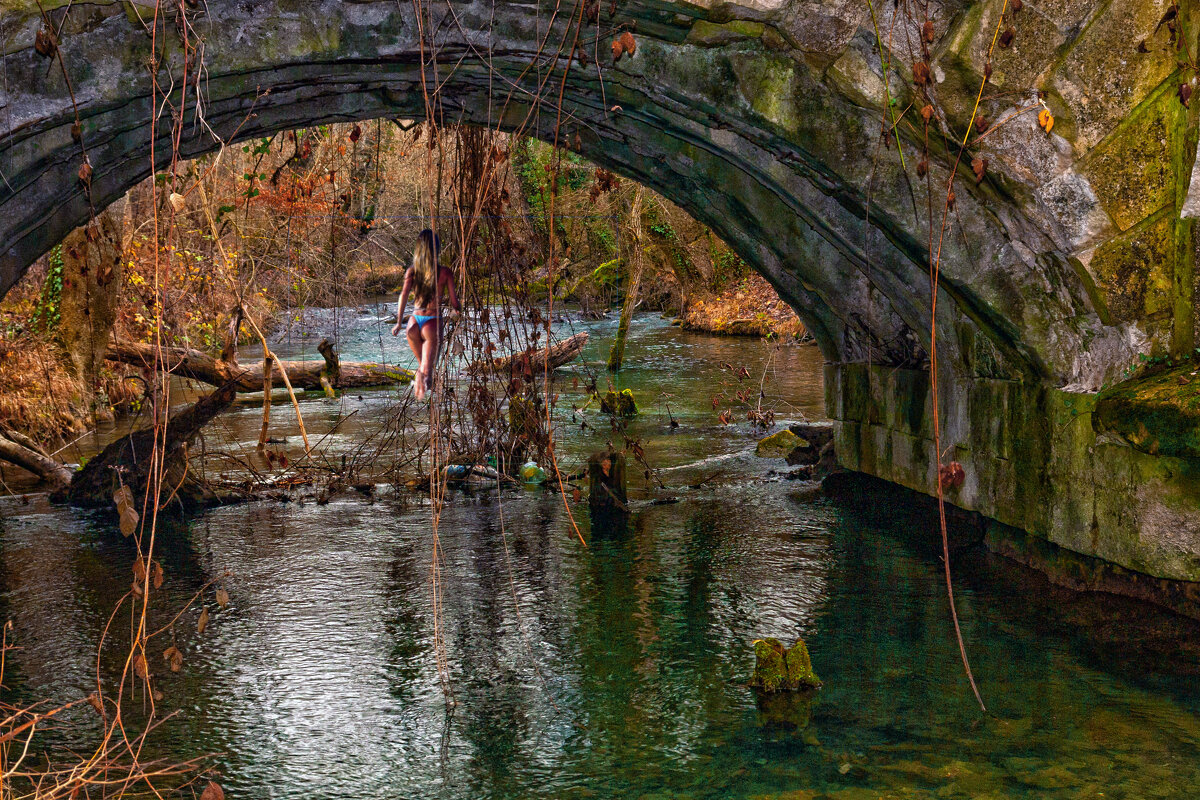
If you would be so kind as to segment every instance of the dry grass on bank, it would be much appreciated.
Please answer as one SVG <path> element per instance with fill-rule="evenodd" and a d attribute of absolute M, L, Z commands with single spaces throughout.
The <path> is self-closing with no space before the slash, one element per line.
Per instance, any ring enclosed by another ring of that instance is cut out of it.
<path fill-rule="evenodd" d="M 721 292 L 692 298 L 682 317 L 684 329 L 724 335 L 773 336 L 783 340 L 802 339 L 807 335 L 804 327 L 792 308 L 780 298 L 768 282 L 756 273 Z"/>

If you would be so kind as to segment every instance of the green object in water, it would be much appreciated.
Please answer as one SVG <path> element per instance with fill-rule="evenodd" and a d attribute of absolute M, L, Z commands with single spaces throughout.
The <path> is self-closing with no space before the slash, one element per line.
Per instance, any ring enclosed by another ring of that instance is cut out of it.
<path fill-rule="evenodd" d="M 761 457 L 776 458 L 786 458 L 794 449 L 808 444 L 805 440 L 788 430 L 784 429 L 761 439 L 756 446 L 756 455 Z"/>
<path fill-rule="evenodd" d="M 768 692 L 791 690 L 820 686 L 821 682 L 814 673 L 807 648 L 803 640 L 798 639 L 792 648 L 785 648 L 779 640 L 771 638 L 756 640 L 754 642 L 756 662 L 752 685 Z"/>
<path fill-rule="evenodd" d="M 543 483 L 545 479 L 545 471 L 534 462 L 530 461 L 523 465 L 519 473 L 521 478 L 524 483 L 532 485 L 537 485 Z"/>
<path fill-rule="evenodd" d="M 613 414 L 623 417 L 630 417 L 637 414 L 637 409 L 633 394 L 629 388 L 618 391 L 610 390 L 602 397 L 600 408 L 602 413 Z"/>

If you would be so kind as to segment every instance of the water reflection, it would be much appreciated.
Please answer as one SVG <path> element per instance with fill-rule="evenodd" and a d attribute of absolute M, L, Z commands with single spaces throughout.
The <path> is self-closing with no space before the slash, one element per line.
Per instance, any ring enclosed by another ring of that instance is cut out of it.
<path fill-rule="evenodd" d="M 556 494 L 522 491 L 452 496 L 440 519 L 442 605 L 435 617 L 431 592 L 430 508 L 419 500 L 340 498 L 325 505 L 264 502 L 214 510 L 190 520 L 164 524 L 159 550 L 167 576 L 161 617 L 227 570 L 232 601 L 198 637 L 192 611 L 174 632 L 186 664 L 178 676 L 154 664 L 165 708 L 180 711 L 154 742 L 154 754 L 180 758 L 215 752 L 230 797 L 309 798 L 812 798 L 1191 797 L 1200 787 L 1200 712 L 1193 680 L 1200 668 L 1196 625 L 1117 598 L 1085 598 L 1052 588 L 1037 574 L 976 549 L 955 554 L 963 630 L 992 716 L 980 718 L 962 676 L 940 579 L 934 528 L 917 504 L 897 495 L 864 493 L 849 505 L 792 502 L 791 483 L 764 478 L 772 463 L 753 457 L 753 437 L 745 428 L 713 426 L 707 389 L 722 378 L 712 356 L 762 369 L 771 356 L 789 369 L 778 390 L 816 407 L 820 396 L 819 363 L 810 349 L 770 356 L 757 342 L 701 339 L 649 324 L 630 345 L 643 365 L 620 378 L 642 396 L 674 395 L 675 434 L 651 403 L 634 427 L 681 502 L 652 506 L 638 478 L 629 525 L 601 536 L 589 530 L 584 505 L 574 506 L 590 546 L 579 545 Z M 100 516 L 0 500 L 0 611 L 12 618 L 20 650 L 11 654 L 8 689 L 23 696 L 69 699 L 89 692 L 99 631 L 130 580 L 131 547 Z M 752 664 L 750 641 L 763 636 L 807 639 L 824 688 L 786 724 L 761 711 L 746 683 Z M 253 440 L 259 411 L 247 406 L 225 421 L 228 441 Z M 118 670 L 129 621 L 120 616 L 100 668 L 109 677 Z M 604 439 L 564 427 L 564 452 L 585 455 Z M 48 735 L 46 747 L 82 746 L 87 731 L 75 727 Z M 388 406 L 385 394 L 349 400 L 366 420 Z M 443 659 L 454 705 L 443 695 L 438 662 Z M 699 489 L 686 488 L 720 468 L 724 474 Z M 348 412 L 332 403 L 325 425 Z"/>

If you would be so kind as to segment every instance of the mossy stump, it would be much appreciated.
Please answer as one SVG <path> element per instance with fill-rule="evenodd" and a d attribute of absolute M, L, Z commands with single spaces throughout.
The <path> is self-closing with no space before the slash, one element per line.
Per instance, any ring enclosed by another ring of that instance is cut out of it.
<path fill-rule="evenodd" d="M 779 640 L 772 638 L 755 640 L 754 644 L 756 660 L 754 674 L 751 685 L 758 690 L 769 693 L 798 690 L 818 687 L 822 684 L 813 670 L 810 657 L 805 643 L 799 638 L 791 648 L 785 648 Z"/>
<path fill-rule="evenodd" d="M 632 390 L 624 389 L 619 391 L 609 390 L 601 399 L 600 409 L 602 413 L 612 414 L 623 417 L 631 417 L 637 415 L 637 409 Z"/>

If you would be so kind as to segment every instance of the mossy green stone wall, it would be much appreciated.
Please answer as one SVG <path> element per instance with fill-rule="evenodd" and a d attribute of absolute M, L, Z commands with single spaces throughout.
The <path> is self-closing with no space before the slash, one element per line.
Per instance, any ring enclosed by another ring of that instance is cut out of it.
<path fill-rule="evenodd" d="M 1200 581 L 1200 458 L 1146 453 L 1105 427 L 1096 411 L 1097 395 L 1066 392 L 1017 381 L 975 378 L 968 383 L 941 387 L 948 406 L 942 410 L 944 460 L 962 463 L 967 478 L 961 487 L 947 493 L 948 501 L 1082 554 L 1098 557 L 1135 571 L 1173 580 Z M 827 409 L 838 422 L 835 441 L 840 464 L 848 469 L 864 472 L 927 494 L 935 494 L 937 466 L 934 456 L 929 395 L 916 390 L 917 384 L 929 385 L 927 372 L 854 364 L 826 366 Z"/>

